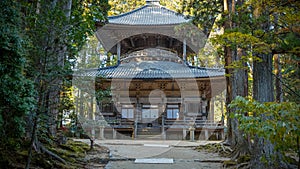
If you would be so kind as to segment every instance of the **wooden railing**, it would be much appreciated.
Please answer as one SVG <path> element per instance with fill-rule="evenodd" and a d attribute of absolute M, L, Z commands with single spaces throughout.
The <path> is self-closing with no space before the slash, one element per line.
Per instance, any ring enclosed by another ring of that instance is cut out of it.
<path fill-rule="evenodd" d="M 164 121 L 166 122 L 163 124 L 167 126 L 176 125 L 188 126 L 201 127 L 211 127 L 222 126 L 222 123 L 221 122 L 217 122 L 212 120 L 172 120 L 168 119 Z"/>
<path fill-rule="evenodd" d="M 120 126 L 129 127 L 134 125 L 134 121 L 131 121 L 126 119 L 122 119 L 114 117 L 110 117 L 105 119 L 109 125 L 118 126 Z"/>
<path fill-rule="evenodd" d="M 221 122 L 219 122 L 211 120 L 181 120 L 165 119 L 163 125 L 167 127 L 171 126 L 174 127 L 182 127 L 186 128 L 192 126 L 198 128 L 205 127 L 209 127 L 213 128 L 215 127 L 220 128 L 224 127 Z M 114 117 L 109 117 L 111 118 L 106 118 L 107 123 L 112 126 L 125 127 L 133 127 L 135 123 L 134 122 L 127 119 L 122 119 Z"/>

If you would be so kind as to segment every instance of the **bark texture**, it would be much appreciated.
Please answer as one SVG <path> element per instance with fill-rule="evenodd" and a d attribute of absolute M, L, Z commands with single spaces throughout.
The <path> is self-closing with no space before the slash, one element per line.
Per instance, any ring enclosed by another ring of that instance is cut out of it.
<path fill-rule="evenodd" d="M 274 96 L 272 68 L 272 55 L 270 54 L 261 54 L 257 56 L 263 61 L 255 61 L 253 67 L 253 95 L 254 99 L 260 102 L 270 102 L 274 101 Z M 272 161 L 274 160 L 272 160 L 274 153 L 274 146 L 269 141 L 262 138 L 257 137 L 254 144 L 255 145 L 253 151 L 251 160 L 251 166 L 254 168 L 260 169 L 265 168 L 273 168 L 275 167 Z M 264 117 L 262 118 L 266 118 L 268 117 Z"/>

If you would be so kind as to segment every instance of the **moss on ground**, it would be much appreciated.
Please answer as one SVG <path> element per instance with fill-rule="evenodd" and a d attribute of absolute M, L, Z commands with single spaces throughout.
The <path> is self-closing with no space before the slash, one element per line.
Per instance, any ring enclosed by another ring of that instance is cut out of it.
<path fill-rule="evenodd" d="M 76 169 L 85 168 L 91 164 L 88 164 L 92 161 L 97 161 L 100 163 L 102 162 L 104 167 L 108 160 L 98 160 L 107 156 L 108 158 L 108 151 L 106 148 L 99 146 L 95 146 L 95 149 L 90 151 L 90 146 L 85 143 L 71 140 L 67 140 L 66 144 L 56 145 L 58 144 L 46 145 L 47 149 L 54 153 L 66 161 L 66 165 L 55 158 L 46 154 L 38 153 L 35 151 L 33 151 L 31 165 L 30 169 L 39 168 L 50 169 L 54 168 L 61 169 Z M 25 169 L 25 163 L 27 160 L 28 150 L 24 149 L 20 149 L 16 151 L 12 150 L 0 149 L 0 164 L 1 168 L 20 169 Z M 99 156 L 95 156 L 96 153 Z M 93 159 L 96 158 L 96 160 Z"/>
<path fill-rule="evenodd" d="M 215 144 L 211 144 L 201 145 L 197 147 L 196 148 L 197 151 L 204 151 L 212 153 L 217 153 L 222 156 L 224 157 L 228 157 L 231 153 L 232 150 L 230 148 L 219 143 L 213 143 Z"/>
<path fill-rule="evenodd" d="M 233 152 L 233 151 L 231 148 L 220 143 L 214 143 L 216 144 L 212 144 L 202 145 L 197 147 L 196 150 L 200 151 L 204 151 L 212 153 L 217 153 L 221 156 L 226 157 L 231 157 Z M 238 166 L 242 167 L 241 164 L 244 164 L 247 168 L 247 165 L 251 159 L 251 156 L 248 154 L 244 155 L 242 155 L 237 158 L 238 159 L 228 160 L 223 162 L 223 167 L 226 168 L 239 168 Z"/>

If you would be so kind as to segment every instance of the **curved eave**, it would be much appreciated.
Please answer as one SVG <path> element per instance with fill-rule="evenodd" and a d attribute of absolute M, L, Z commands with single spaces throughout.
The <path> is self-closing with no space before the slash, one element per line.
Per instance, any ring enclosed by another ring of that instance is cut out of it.
<path fill-rule="evenodd" d="M 131 25 L 113 24 L 109 23 L 97 30 L 96 35 L 98 39 L 104 47 L 106 51 L 113 51 L 116 47 L 118 43 L 136 36 L 142 36 L 146 34 L 162 35 L 163 36 L 173 38 L 181 42 L 183 42 L 185 38 L 186 40 L 187 47 L 191 49 L 192 53 L 198 53 L 204 46 L 206 42 L 206 35 L 201 32 L 195 25 L 189 25 L 191 24 L 186 25 L 188 30 L 198 33 L 194 36 L 189 38 L 189 34 L 184 29 L 180 30 L 175 30 L 175 27 L 181 24 L 159 25 L 135 25 L 129 26 Z M 125 53 L 120 53 L 123 54 Z"/>
<path fill-rule="evenodd" d="M 109 67 L 97 69 L 92 69 L 79 71 L 75 73 L 75 76 L 84 77 L 91 77 L 107 79 L 142 79 L 146 80 L 161 79 L 192 79 L 194 78 L 198 79 L 226 77 L 224 75 L 224 69 L 218 69 L 202 68 L 189 66 L 186 70 L 179 69 L 169 70 L 168 71 L 158 70 L 153 69 L 153 70 L 149 69 L 139 70 L 119 68 L 116 66 L 112 66 L 114 67 Z"/>
<path fill-rule="evenodd" d="M 162 26 L 169 27 L 173 27 L 183 24 L 190 23 L 188 22 L 181 22 L 183 23 L 169 24 L 128 24 L 112 23 L 107 23 L 106 25 L 120 26 L 125 27 L 130 26 L 132 29 L 132 26 L 138 26 L 136 27 L 145 26 L 153 26 L 153 27 L 157 26 L 161 27 Z"/>

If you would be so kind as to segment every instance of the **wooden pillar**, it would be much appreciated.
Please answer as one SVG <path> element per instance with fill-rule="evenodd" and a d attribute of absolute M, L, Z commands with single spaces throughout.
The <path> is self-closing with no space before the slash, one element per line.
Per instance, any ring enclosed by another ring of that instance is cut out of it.
<path fill-rule="evenodd" d="M 162 139 L 165 140 L 167 139 L 167 136 L 164 125 L 162 128 Z"/>
<path fill-rule="evenodd" d="M 210 103 L 209 116 L 209 120 L 215 121 L 214 120 L 214 110 L 215 112 L 214 107 L 215 99 L 213 98 L 211 98 Z"/>
<path fill-rule="evenodd" d="M 104 140 L 105 139 L 104 134 L 104 127 L 100 127 L 99 134 L 99 139 Z"/>
<path fill-rule="evenodd" d="M 91 129 L 91 133 L 92 139 L 95 139 L 95 128 L 93 126 Z"/>
<path fill-rule="evenodd" d="M 117 132 L 114 128 L 112 129 L 113 139 L 115 139 L 117 138 Z"/>
<path fill-rule="evenodd" d="M 137 138 L 137 134 L 138 124 L 138 116 L 137 112 L 138 114 L 137 107 L 135 111 L 134 109 L 134 119 L 135 117 L 134 126 L 134 132 L 132 137 L 133 139 Z"/>
<path fill-rule="evenodd" d="M 225 135 L 224 130 L 223 128 L 221 131 L 221 140 L 225 139 Z"/>
<path fill-rule="evenodd" d="M 91 120 L 95 122 L 96 118 L 95 119 L 94 106 L 94 99 L 93 95 L 90 95 L 90 104 L 89 111 L 88 113 Z M 93 139 L 95 139 L 95 135 L 96 131 L 95 132 L 95 127 L 93 124 L 92 127 L 91 134 Z"/>
<path fill-rule="evenodd" d="M 166 136 L 165 125 L 164 127 L 165 120 L 164 113 L 162 113 L 162 139 L 165 140 L 166 140 Z"/>
<path fill-rule="evenodd" d="M 183 42 L 183 59 L 184 63 L 188 62 L 185 60 L 187 59 L 186 56 L 187 58 L 186 53 L 186 39 L 184 39 Z"/>
<path fill-rule="evenodd" d="M 80 94 L 79 99 L 79 115 L 83 117 L 84 116 L 83 109 L 83 105 L 84 107 L 83 102 L 83 93 L 80 89 L 79 92 L 79 96 Z"/>
<path fill-rule="evenodd" d="M 190 125 L 189 129 L 190 135 L 190 141 L 194 141 L 195 139 L 195 125 L 193 121 L 194 120 L 192 120 L 189 125 Z"/>
<path fill-rule="evenodd" d="M 181 139 L 186 140 L 187 131 L 184 127 L 183 130 L 183 138 Z"/>
<path fill-rule="evenodd" d="M 190 133 L 190 141 L 194 141 L 195 139 L 195 128 L 192 127 L 189 129 Z"/>
<path fill-rule="evenodd" d="M 134 137 L 137 138 L 138 138 L 138 123 L 140 122 L 141 116 L 141 105 L 139 99 L 139 97 L 137 96 L 135 112 L 135 122 Z"/>
<path fill-rule="evenodd" d="M 207 100 L 203 100 L 201 105 L 201 109 L 203 110 L 201 110 L 204 115 L 205 113 L 205 116 L 202 116 L 203 121 L 204 120 L 208 120 L 207 117 L 208 114 L 206 113 L 210 113 L 206 111 L 208 110 L 206 109 L 208 101 Z"/>
<path fill-rule="evenodd" d="M 75 107 L 75 112 L 78 114 L 80 111 L 80 91 L 81 90 L 77 89 L 77 98 L 75 102 L 76 108 Z"/>
<path fill-rule="evenodd" d="M 137 133 L 138 125 L 136 120 L 134 123 L 134 132 L 132 138 L 133 139 L 137 138 L 136 135 L 137 137 Z"/>
<path fill-rule="evenodd" d="M 121 42 L 118 42 L 117 45 L 117 60 L 118 64 L 120 64 L 121 52 Z"/>
<path fill-rule="evenodd" d="M 205 140 L 208 140 L 209 139 L 209 135 L 208 130 L 207 128 L 204 128 L 205 136 Z"/>
<path fill-rule="evenodd" d="M 94 108 L 94 98 L 91 94 L 91 97 L 90 100 L 91 98 L 90 103 L 90 111 L 89 109 L 90 118 L 95 121 L 95 117 Z"/>
<path fill-rule="evenodd" d="M 222 112 L 221 123 L 223 127 L 224 125 L 224 117 L 225 119 L 224 110 L 223 103 L 224 103 L 222 99 L 221 101 L 221 114 Z"/>

